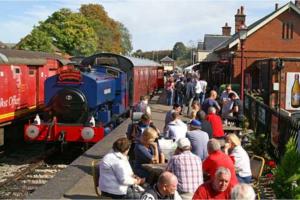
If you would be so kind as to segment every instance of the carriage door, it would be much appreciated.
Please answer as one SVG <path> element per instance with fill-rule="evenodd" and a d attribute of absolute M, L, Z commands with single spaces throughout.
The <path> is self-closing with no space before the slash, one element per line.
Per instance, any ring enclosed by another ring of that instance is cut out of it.
<path fill-rule="evenodd" d="M 37 67 L 29 66 L 28 69 L 28 94 L 31 94 L 29 95 L 28 96 L 28 101 L 29 107 L 33 108 L 37 106 L 38 98 L 37 86 L 38 82 L 38 71 Z"/>

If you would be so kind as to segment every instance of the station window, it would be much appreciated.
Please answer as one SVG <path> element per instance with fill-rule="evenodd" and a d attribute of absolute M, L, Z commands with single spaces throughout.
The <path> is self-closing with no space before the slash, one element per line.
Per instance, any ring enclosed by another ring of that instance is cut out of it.
<path fill-rule="evenodd" d="M 282 25 L 282 39 L 293 39 L 294 26 L 293 22 L 284 22 Z"/>

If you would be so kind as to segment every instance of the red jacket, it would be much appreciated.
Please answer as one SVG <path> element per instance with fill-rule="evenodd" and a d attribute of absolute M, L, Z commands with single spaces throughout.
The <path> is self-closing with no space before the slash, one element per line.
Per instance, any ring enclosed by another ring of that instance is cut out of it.
<path fill-rule="evenodd" d="M 194 195 L 192 199 L 194 200 L 201 199 L 207 199 L 205 200 L 212 199 L 230 199 L 230 194 L 232 187 L 229 185 L 227 189 L 225 191 L 221 192 L 217 192 L 213 189 L 211 181 L 207 181 L 200 186 L 198 188 L 194 194 Z"/>
<path fill-rule="evenodd" d="M 224 137 L 224 134 L 222 121 L 221 117 L 216 114 L 212 114 L 212 113 L 207 115 L 207 121 L 209 121 L 212 127 L 213 133 L 213 137 L 216 138 Z"/>
<path fill-rule="evenodd" d="M 234 164 L 232 160 L 228 155 L 224 153 L 220 150 L 218 150 L 208 156 L 204 161 L 202 166 L 203 168 L 203 172 L 210 174 L 211 179 L 214 178 L 215 174 L 215 173 L 219 167 L 224 167 L 229 169 L 231 173 L 231 186 L 233 186 L 237 184 L 238 182 L 235 171 Z"/>

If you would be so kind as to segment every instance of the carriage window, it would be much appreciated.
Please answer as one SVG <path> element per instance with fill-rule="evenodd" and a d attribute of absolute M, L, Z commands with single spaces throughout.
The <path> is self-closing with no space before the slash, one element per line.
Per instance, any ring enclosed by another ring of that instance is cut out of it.
<path fill-rule="evenodd" d="M 35 76 L 35 71 L 33 70 L 29 70 L 29 75 L 33 76 L 34 74 Z"/>
<path fill-rule="evenodd" d="M 20 68 L 14 68 L 14 73 L 16 74 L 20 74 Z"/>

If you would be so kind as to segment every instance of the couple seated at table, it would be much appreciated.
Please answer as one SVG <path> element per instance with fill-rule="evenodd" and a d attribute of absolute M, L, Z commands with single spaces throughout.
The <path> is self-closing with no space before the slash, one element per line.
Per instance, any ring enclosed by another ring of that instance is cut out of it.
<path fill-rule="evenodd" d="M 227 121 L 226 122 L 225 125 L 228 125 L 233 123 L 236 126 L 241 126 L 244 119 L 243 110 L 243 106 L 241 101 L 237 95 L 236 93 L 232 92 L 230 93 L 229 93 L 227 98 L 224 98 L 223 103 L 224 101 L 222 108 L 222 118 Z"/>

